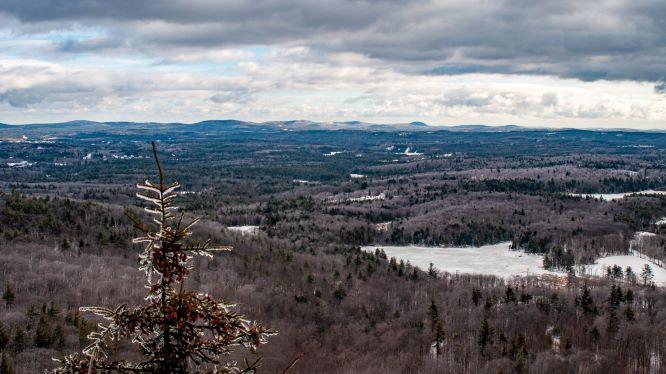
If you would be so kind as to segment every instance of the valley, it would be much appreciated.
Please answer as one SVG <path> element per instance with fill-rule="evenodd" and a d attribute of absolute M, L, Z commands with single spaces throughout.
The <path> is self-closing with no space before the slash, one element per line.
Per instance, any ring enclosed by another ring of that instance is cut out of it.
<path fill-rule="evenodd" d="M 202 217 L 192 237 L 235 248 L 211 259 L 197 258 L 187 285 L 235 302 L 242 313 L 263 322 L 279 332 L 258 350 L 263 370 L 277 373 L 297 357 L 296 372 L 381 373 L 386 372 L 455 373 L 499 372 L 604 373 L 621 366 L 628 372 L 662 371 L 666 345 L 666 280 L 663 265 L 666 255 L 666 132 L 555 130 L 471 127 L 432 128 L 421 124 L 381 125 L 345 123 L 332 126 L 308 122 L 247 123 L 239 121 L 210 121 L 193 124 L 79 123 L 0 127 L 0 284 L 15 295 L 3 303 L 1 323 L 18 372 L 37 372 L 53 366 L 51 359 L 81 348 L 97 320 L 76 310 L 79 306 L 141 303 L 144 284 L 136 265 L 139 247 L 130 240 L 137 235 L 125 211 L 140 216 L 146 204 L 135 197 L 137 183 L 156 177 L 150 142 L 155 141 L 168 179 L 181 182 L 176 205 L 190 217 Z M 128 344 L 122 343 L 115 354 L 133 356 Z M 48 331 L 49 340 L 36 339 L 41 330 Z M 439 323 L 446 338 L 435 337 Z M 433 342 L 442 346 L 432 354 Z M 647 263 L 652 274 L 642 274 Z"/>

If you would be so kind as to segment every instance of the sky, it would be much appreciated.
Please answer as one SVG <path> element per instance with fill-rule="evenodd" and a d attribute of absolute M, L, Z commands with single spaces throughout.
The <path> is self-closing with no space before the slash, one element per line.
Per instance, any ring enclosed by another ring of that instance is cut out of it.
<path fill-rule="evenodd" d="M 472 124 L 596 128 L 666 129 L 666 0 L 413 0 L 173 0 L 151 1 L 121 0 L 0 0 L 0 124 L 47 123 L 81 119 L 103 121 L 182 122 L 231 118 L 252 121 L 304 119 L 319 121 L 357 120 L 380 123 L 425 122 L 432 125 Z"/>

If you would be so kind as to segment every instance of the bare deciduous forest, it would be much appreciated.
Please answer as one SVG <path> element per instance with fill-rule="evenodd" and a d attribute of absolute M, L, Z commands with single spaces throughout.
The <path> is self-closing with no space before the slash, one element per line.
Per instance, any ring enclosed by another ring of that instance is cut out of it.
<path fill-rule="evenodd" d="M 124 210 L 141 217 L 145 202 L 135 198 L 135 185 L 155 175 L 149 141 L 156 139 L 168 177 L 183 184 L 176 200 L 188 218 L 202 217 L 191 238 L 235 248 L 211 258 L 194 258 L 186 286 L 235 303 L 238 312 L 278 332 L 254 353 L 231 355 L 236 360 L 261 358 L 260 372 L 280 372 L 298 357 L 294 372 L 376 373 L 397 372 L 440 373 L 655 373 L 666 368 L 666 294 L 663 288 L 641 277 L 641 269 L 603 277 L 582 276 L 576 269 L 611 254 L 639 253 L 657 262 L 666 259 L 666 226 L 659 223 L 666 211 L 666 137 L 665 133 L 513 130 L 508 132 L 458 131 L 300 131 L 289 133 L 266 126 L 221 123 L 171 125 L 154 132 L 139 125 L 122 127 L 86 125 L 0 129 L 0 181 L 0 283 L 2 287 L 0 338 L 2 373 L 33 373 L 56 367 L 52 359 L 82 350 L 99 320 L 77 309 L 82 306 L 141 305 L 145 298 L 144 274 L 137 269 L 141 247 L 130 240 L 137 235 Z M 420 269 L 382 254 L 361 251 L 361 245 L 481 246 L 510 240 L 516 251 L 545 255 L 544 266 L 558 272 L 558 276 L 503 278 Z M 127 341 L 116 346 L 113 357 L 133 359 L 139 355 Z M 616 199 L 598 199 L 584 194 L 648 192 Z M 30 166 L 8 166 L 17 160 L 29 161 Z M 422 155 L 397 154 L 409 147 Z M 234 230 L 239 226 L 257 226 L 250 232 Z M 640 242 L 633 240 L 638 232 L 646 233 Z"/>

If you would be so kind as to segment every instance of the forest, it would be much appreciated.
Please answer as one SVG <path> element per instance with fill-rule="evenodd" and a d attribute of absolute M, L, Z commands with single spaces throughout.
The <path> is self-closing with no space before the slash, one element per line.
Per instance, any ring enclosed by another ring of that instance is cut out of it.
<path fill-rule="evenodd" d="M 260 359 L 258 372 L 339 373 L 644 373 L 664 371 L 666 348 L 666 292 L 637 269 L 630 276 L 615 268 L 605 277 L 587 277 L 576 270 L 607 255 L 634 253 L 652 259 L 656 270 L 666 257 L 666 139 L 665 133 L 521 130 L 501 132 L 475 131 L 394 131 L 312 130 L 286 131 L 270 127 L 209 123 L 201 125 L 125 126 L 65 125 L 0 129 L 0 284 L 4 296 L 0 304 L 0 373 L 34 373 L 55 369 L 57 359 L 84 348 L 101 319 L 78 308 L 143 304 L 145 276 L 138 268 L 142 246 L 131 241 L 139 234 L 129 216 L 146 218 L 147 202 L 136 197 L 136 184 L 156 177 L 150 142 L 155 141 L 168 180 L 181 182 L 175 202 L 188 219 L 200 218 L 190 239 L 234 248 L 211 257 L 194 257 L 185 285 L 235 304 L 234 310 L 276 332 L 254 352 L 232 352 L 229 360 Z M 544 266 L 560 276 L 498 277 L 418 268 L 380 252 L 362 252 L 361 246 L 372 244 L 439 246 L 477 246 L 509 241 L 516 251 L 544 255 Z M 140 355 L 128 340 L 116 345 L 110 357 L 133 359 Z M 589 194 L 622 194 L 623 198 L 599 198 Z M 245 226 L 256 228 L 249 232 L 236 229 Z"/>

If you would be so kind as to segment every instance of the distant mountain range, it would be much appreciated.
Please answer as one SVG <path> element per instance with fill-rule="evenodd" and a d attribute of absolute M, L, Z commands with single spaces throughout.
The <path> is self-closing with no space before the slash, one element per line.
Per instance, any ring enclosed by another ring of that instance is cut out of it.
<path fill-rule="evenodd" d="M 97 131 L 130 129 L 135 130 L 139 129 L 154 130 L 164 126 L 170 130 L 201 131 L 243 129 L 247 130 L 259 128 L 269 128 L 287 131 L 324 131 L 347 130 L 370 131 L 437 131 L 441 130 L 463 132 L 500 132 L 523 131 L 553 131 L 582 130 L 573 128 L 547 128 L 527 127 L 515 125 L 493 126 L 478 124 L 472 124 L 449 126 L 432 126 L 422 122 L 396 123 L 371 123 L 359 121 L 325 122 L 320 122 L 305 120 L 297 120 L 256 122 L 229 119 L 225 120 L 209 120 L 193 123 L 124 122 L 101 122 L 81 120 L 57 123 L 39 123 L 19 125 L 9 125 L 0 123 L 0 129 L 39 129 L 89 131 Z M 626 129 L 585 129 L 592 131 L 628 131 L 635 132 L 640 130 Z M 642 130 L 652 132 L 662 132 L 666 130 Z"/>

